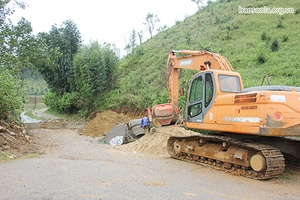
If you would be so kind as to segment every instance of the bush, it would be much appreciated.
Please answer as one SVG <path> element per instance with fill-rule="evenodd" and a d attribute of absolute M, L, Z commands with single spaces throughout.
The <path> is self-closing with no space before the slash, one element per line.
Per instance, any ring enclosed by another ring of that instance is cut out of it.
<path fill-rule="evenodd" d="M 284 42 L 288 41 L 288 36 L 286 35 L 284 35 L 282 41 Z"/>
<path fill-rule="evenodd" d="M 267 40 L 267 36 L 266 32 L 264 32 L 261 34 L 261 38 L 263 41 Z"/>
<path fill-rule="evenodd" d="M 8 70 L 0 70 L 0 119 L 7 119 L 18 120 L 21 112 L 23 108 L 25 100 L 25 94 L 22 92 L 21 87 L 21 82 L 12 75 L 11 74 Z"/>
<path fill-rule="evenodd" d="M 51 92 L 48 93 L 44 96 L 43 101 L 48 108 L 52 110 L 59 111 L 59 99 L 55 93 Z"/>
<path fill-rule="evenodd" d="M 278 28 L 284 28 L 282 21 L 283 20 L 279 20 L 277 27 Z"/>
<path fill-rule="evenodd" d="M 271 49 L 273 52 L 278 51 L 279 45 L 277 39 L 276 39 L 272 42 L 271 47 Z"/>
<path fill-rule="evenodd" d="M 262 64 L 266 62 L 266 58 L 264 54 L 261 52 L 257 59 L 258 61 L 258 63 Z"/>
<path fill-rule="evenodd" d="M 47 93 L 44 97 L 44 102 L 47 106 L 49 109 L 54 110 L 60 112 L 74 113 L 78 111 L 79 109 L 78 103 L 79 101 L 79 96 L 77 93 L 73 92 L 71 93 L 66 93 L 62 96 L 61 97 L 54 93 Z"/>
<path fill-rule="evenodd" d="M 79 96 L 76 92 L 71 92 L 73 93 L 64 93 L 62 97 L 60 98 L 59 103 L 59 110 L 63 112 L 72 113 L 74 113 L 78 111 L 79 110 L 78 106 Z"/>

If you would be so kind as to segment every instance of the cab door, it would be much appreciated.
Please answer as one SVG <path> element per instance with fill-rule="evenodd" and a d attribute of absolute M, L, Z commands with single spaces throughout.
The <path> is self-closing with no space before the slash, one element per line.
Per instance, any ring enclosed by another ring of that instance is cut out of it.
<path fill-rule="evenodd" d="M 188 96 L 187 103 L 187 121 L 190 122 L 196 122 L 203 123 L 203 121 L 204 117 L 210 108 L 212 103 L 215 96 L 215 85 L 213 80 L 213 76 L 212 72 L 203 72 L 198 74 L 192 78 Z"/>

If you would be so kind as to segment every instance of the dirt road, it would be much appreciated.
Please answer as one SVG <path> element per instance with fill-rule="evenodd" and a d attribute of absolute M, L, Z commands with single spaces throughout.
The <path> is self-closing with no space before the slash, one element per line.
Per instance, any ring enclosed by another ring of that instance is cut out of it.
<path fill-rule="evenodd" d="M 260 181 L 234 176 L 208 168 L 172 159 L 166 156 L 153 156 L 141 154 L 135 151 L 127 152 L 121 151 L 111 146 L 99 143 L 97 138 L 77 135 L 76 131 L 62 129 L 58 130 L 37 129 L 30 132 L 37 145 L 39 155 L 33 155 L 27 158 L 0 163 L 0 189 L 1 199 L 99 199 L 103 200 L 108 199 L 131 199 L 156 199 L 208 199 L 221 200 L 242 199 L 246 200 L 265 199 L 299 199 L 300 193 L 300 183 L 298 179 L 281 178 L 276 180 Z"/>

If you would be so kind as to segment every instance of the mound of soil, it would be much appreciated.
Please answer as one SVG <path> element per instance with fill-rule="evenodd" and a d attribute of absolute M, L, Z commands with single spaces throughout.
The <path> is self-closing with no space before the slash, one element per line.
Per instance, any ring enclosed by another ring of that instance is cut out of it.
<path fill-rule="evenodd" d="M 114 147 L 117 149 L 121 151 L 144 154 L 153 155 L 164 157 L 169 156 L 168 152 L 167 151 L 167 141 L 170 136 L 188 136 L 198 134 L 194 132 L 187 130 L 182 127 L 176 126 L 164 126 L 166 127 L 162 127 L 158 128 L 156 132 L 152 134 L 148 132 L 142 137 L 140 139 L 128 144 L 120 146 Z"/>
<path fill-rule="evenodd" d="M 142 137 L 136 141 L 123 145 L 115 147 L 117 149 L 124 152 L 128 152 L 144 154 L 160 156 L 164 157 L 169 156 L 167 150 L 167 141 L 170 136 L 188 136 L 198 134 L 194 132 L 189 131 L 182 127 L 176 126 L 167 126 L 158 128 L 156 132 L 152 134 L 148 132 Z M 117 125 L 125 124 L 129 123 L 130 119 L 127 115 L 121 114 L 111 111 L 105 111 L 100 113 L 97 113 L 96 117 L 87 124 L 85 126 L 79 133 L 84 135 L 91 136 L 100 137 L 105 136 L 111 132 L 114 132 L 114 135 L 122 135 L 122 129 L 116 129 Z"/>
<path fill-rule="evenodd" d="M 130 119 L 128 116 L 111 111 L 103 111 L 105 112 L 98 113 L 95 118 L 85 125 L 85 127 L 79 131 L 79 133 L 85 135 L 90 136 L 101 137 L 105 135 L 118 124 L 126 124 L 128 123 Z"/>

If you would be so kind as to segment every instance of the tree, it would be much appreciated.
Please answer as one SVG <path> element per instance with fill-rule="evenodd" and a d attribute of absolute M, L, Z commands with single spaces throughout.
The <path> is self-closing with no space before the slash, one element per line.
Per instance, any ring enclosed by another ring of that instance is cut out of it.
<path fill-rule="evenodd" d="M 137 45 L 136 40 L 136 33 L 135 29 L 133 29 L 130 35 L 129 42 L 130 52 L 133 52 Z"/>
<path fill-rule="evenodd" d="M 48 54 L 53 63 L 45 63 L 40 67 L 40 71 L 47 83 L 50 89 L 61 97 L 63 94 L 71 91 L 70 87 L 72 83 L 72 65 L 74 56 L 77 52 L 82 41 L 80 33 L 75 23 L 71 20 L 67 20 L 58 28 L 56 24 L 52 26 L 52 27 L 49 33 L 40 33 L 39 37 L 44 40 L 48 46 L 49 50 Z"/>
<path fill-rule="evenodd" d="M 124 49 L 126 50 L 127 54 L 132 53 L 136 47 L 137 46 L 136 37 L 136 33 L 135 29 L 133 29 L 130 35 L 129 39 L 129 43 L 127 44 L 126 45 Z"/>
<path fill-rule="evenodd" d="M 95 41 L 88 45 L 84 45 L 78 52 L 75 56 L 74 63 L 73 76 L 74 80 L 74 84 L 71 91 L 79 94 L 79 102 L 81 102 L 81 110 L 85 115 L 95 109 L 96 103 L 101 97 L 104 91 L 112 86 L 112 78 L 118 62 L 118 59 L 115 46 L 110 44 L 106 44 L 101 45 L 96 41 Z"/>
<path fill-rule="evenodd" d="M 143 31 L 139 31 L 141 32 L 138 32 L 139 44 L 141 45 L 143 42 Z"/>
<path fill-rule="evenodd" d="M 155 27 L 156 23 L 160 21 L 157 15 L 151 14 L 153 13 L 148 13 L 145 19 L 146 20 L 143 24 L 145 25 L 147 30 L 149 31 L 150 37 L 151 39 L 153 35 L 153 31 L 155 30 Z"/>
<path fill-rule="evenodd" d="M 202 8 L 203 5 L 204 7 L 204 0 L 190 0 L 193 2 L 197 4 L 198 10 L 201 10 Z"/>
<path fill-rule="evenodd" d="M 32 29 L 30 23 L 26 19 L 22 18 L 17 24 L 13 24 L 10 17 L 15 11 L 17 7 L 24 9 L 25 8 L 25 4 L 16 0 L 0 0 L 0 72 L 0 85 L 1 91 L 0 98 L 0 119 L 7 117 L 7 113 L 12 113 L 18 118 L 25 101 L 24 98 L 24 94 L 21 89 L 22 83 L 22 74 L 29 69 L 34 69 L 36 65 L 44 59 L 44 50 L 43 42 L 37 39 L 32 33 Z"/>
<path fill-rule="evenodd" d="M 44 46 L 43 42 L 39 40 L 32 34 L 32 30 L 31 25 L 25 18 L 21 18 L 17 24 L 13 24 L 8 16 L 13 15 L 15 7 L 8 7 L 12 5 L 17 6 L 21 8 L 25 8 L 25 6 L 22 2 L 8 0 L 4 1 L 2 0 L 0 3 L 0 67 L 8 69 L 15 75 L 22 75 L 22 72 L 27 69 L 34 69 L 36 64 L 40 63 L 44 57 Z"/>

